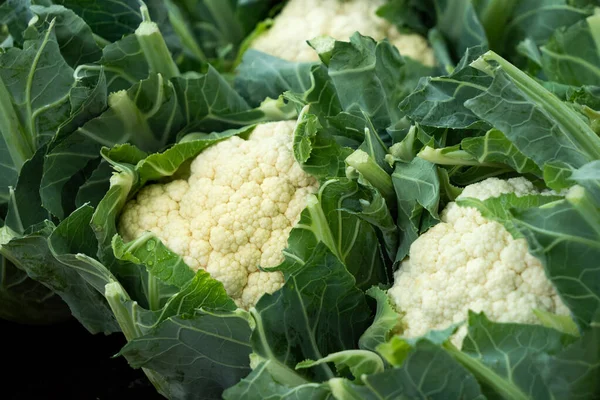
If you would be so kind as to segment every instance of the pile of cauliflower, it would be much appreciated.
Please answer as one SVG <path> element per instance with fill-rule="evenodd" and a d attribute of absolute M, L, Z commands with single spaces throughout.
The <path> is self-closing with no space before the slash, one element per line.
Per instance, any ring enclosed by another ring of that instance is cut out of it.
<path fill-rule="evenodd" d="M 320 36 L 329 36 L 339 40 L 346 40 L 357 31 L 363 35 L 371 37 L 378 41 L 386 38 L 395 45 L 403 56 L 408 56 L 427 65 L 434 65 L 434 55 L 425 38 L 417 34 L 409 34 L 401 33 L 390 23 L 376 15 L 376 10 L 385 4 L 388 0 L 290 0 L 274 20 L 273 25 L 269 30 L 255 39 L 251 46 L 255 49 L 289 61 L 303 62 L 318 61 L 318 55 L 306 42 Z"/>
<path fill-rule="evenodd" d="M 501 223 L 485 219 L 476 208 L 462 207 L 451 201 L 441 213 L 441 222 L 419 237 L 411 246 L 409 258 L 403 261 L 395 274 L 394 285 L 387 293 L 402 315 L 402 333 L 408 337 L 418 337 L 433 329 L 438 330 L 465 321 L 469 310 L 484 312 L 492 321 L 534 324 L 540 323 L 533 310 L 537 309 L 561 315 L 569 315 L 569 311 L 546 276 L 540 261 L 529 253 L 526 239 L 514 239 Z M 510 193 L 520 196 L 539 193 L 526 178 L 516 178 L 505 180 L 492 178 L 466 187 L 459 198 L 476 198 L 482 200 Z M 452 339 L 459 348 L 467 332 L 463 326 Z"/>
<path fill-rule="evenodd" d="M 119 232 L 126 241 L 134 240 L 147 231 L 153 232 L 170 249 L 181 256 L 193 270 L 204 269 L 214 278 L 222 282 L 227 292 L 241 308 L 247 309 L 254 305 L 263 294 L 277 291 L 285 283 L 281 272 L 260 271 L 259 267 L 275 267 L 283 261 L 283 251 L 292 228 L 297 223 L 310 195 L 318 190 L 318 181 L 303 171 L 292 153 L 294 122 L 277 122 L 258 125 L 247 140 L 233 137 L 206 149 L 193 160 L 189 178 L 174 180 L 165 184 L 152 184 L 141 189 L 136 198 L 127 203 L 120 217 Z"/>

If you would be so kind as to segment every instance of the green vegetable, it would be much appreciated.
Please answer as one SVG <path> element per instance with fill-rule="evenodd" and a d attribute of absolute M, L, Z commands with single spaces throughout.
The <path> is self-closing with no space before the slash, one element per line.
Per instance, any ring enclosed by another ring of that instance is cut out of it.
<path fill-rule="evenodd" d="M 247 48 L 250 39 L 267 27 L 284 2 L 267 0 L 158 0 L 8 1 L 0 9 L 0 318 L 31 324 L 53 323 L 74 316 L 90 333 L 123 334 L 128 343 L 117 353 L 134 368 L 141 368 L 160 394 L 170 399 L 397 399 L 579 399 L 600 397 L 600 267 L 600 22 L 593 0 L 480 1 L 384 0 L 378 14 L 402 28 L 427 36 L 438 60 L 433 68 L 403 56 L 387 41 L 378 42 L 359 33 L 343 40 L 323 37 L 308 41 L 322 61 L 296 64 Z M 256 127 L 266 122 L 296 121 L 289 150 L 301 168 L 318 182 L 290 233 L 279 266 L 256 268 L 279 275 L 284 282 L 248 307 L 239 308 L 227 286 L 202 268 L 195 270 L 156 232 L 145 232 L 128 240 L 119 234 L 121 211 L 145 186 L 189 178 L 192 160 L 225 140 L 247 140 Z M 558 316 L 541 309 L 530 310 L 537 325 L 498 322 L 481 310 L 465 311 L 464 321 L 417 337 L 405 337 L 408 318 L 387 293 L 414 241 L 445 218 L 444 206 L 476 208 L 484 219 L 501 223 L 514 238 L 525 241 L 567 310 Z M 482 200 L 460 196 L 463 187 L 493 177 L 523 177 L 532 182 L 541 193 L 522 196 L 509 194 Z M 456 333 L 467 336 L 457 348 Z"/>

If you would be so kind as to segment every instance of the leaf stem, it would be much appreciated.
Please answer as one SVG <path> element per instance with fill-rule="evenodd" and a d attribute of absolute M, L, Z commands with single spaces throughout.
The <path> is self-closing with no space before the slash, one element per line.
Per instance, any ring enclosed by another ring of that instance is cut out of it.
<path fill-rule="evenodd" d="M 347 165 L 357 171 L 374 187 L 380 192 L 386 201 L 389 208 L 396 204 L 395 192 L 391 176 L 381 168 L 373 158 L 363 150 L 358 149 L 346 158 L 345 161 Z"/>
<path fill-rule="evenodd" d="M 171 54 L 159 29 L 155 22 L 147 21 L 143 21 L 136 30 L 135 34 L 152 73 L 162 74 L 165 78 L 169 79 L 180 75 L 179 69 L 173 60 Z"/>

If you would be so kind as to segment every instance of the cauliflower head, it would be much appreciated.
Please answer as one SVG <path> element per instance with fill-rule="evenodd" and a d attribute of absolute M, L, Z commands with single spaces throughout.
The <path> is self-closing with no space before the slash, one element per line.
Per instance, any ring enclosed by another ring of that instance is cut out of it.
<path fill-rule="evenodd" d="M 376 40 L 389 39 L 390 43 L 396 46 L 402 55 L 410 57 L 427 65 L 434 65 L 434 55 L 425 38 L 417 34 L 410 34 L 400 33 L 393 25 L 376 15 L 376 10 L 388 0 L 290 0 L 275 19 L 272 27 L 252 43 L 251 48 L 291 61 L 302 62 L 318 61 L 318 54 L 305 42 L 319 36 L 329 36 L 339 40 L 346 40 L 357 31 L 363 35 L 372 37 Z"/>
<path fill-rule="evenodd" d="M 433 329 L 442 329 L 465 320 L 469 310 L 486 313 L 487 317 L 494 321 L 533 324 L 540 323 L 532 310 L 537 309 L 568 316 L 569 311 L 546 276 L 540 261 L 529 253 L 526 239 L 516 239 L 498 222 L 486 220 L 476 208 L 459 206 L 451 201 L 441 213 L 441 222 L 422 235 L 411 245 L 409 258 L 403 261 L 394 278 L 394 285 L 387 293 L 402 315 L 403 334 L 408 337 L 420 336 Z M 516 178 L 505 180 L 492 178 L 466 187 L 459 198 L 476 198 L 482 200 L 510 193 L 520 196 L 539 193 L 526 178 Z M 463 326 L 454 337 L 453 342 L 460 348 L 467 331 Z"/>
<path fill-rule="evenodd" d="M 204 269 L 224 284 L 225 289 L 239 307 L 247 309 L 254 305 L 263 294 L 277 291 L 285 283 L 281 272 L 267 272 L 259 270 L 258 266 L 267 268 L 279 265 L 283 260 L 283 253 L 290 231 L 298 221 L 310 195 L 318 190 L 318 181 L 303 171 L 292 152 L 294 122 L 285 121 L 258 125 L 247 140 L 233 137 L 213 145 L 198 155 L 191 164 L 189 179 L 179 179 L 163 184 L 152 184 L 141 189 L 135 198 L 127 203 L 120 217 L 119 230 L 125 241 L 132 241 L 148 231 L 153 232 L 170 249 L 181 256 L 193 270 Z"/>

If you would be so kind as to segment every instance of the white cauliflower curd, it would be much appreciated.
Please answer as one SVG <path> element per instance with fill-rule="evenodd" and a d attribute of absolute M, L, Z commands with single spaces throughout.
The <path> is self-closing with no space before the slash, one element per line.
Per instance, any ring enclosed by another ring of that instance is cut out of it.
<path fill-rule="evenodd" d="M 402 315 L 403 334 L 408 337 L 420 336 L 433 329 L 442 329 L 465 320 L 469 310 L 484 312 L 491 321 L 535 324 L 540 323 L 532 310 L 537 309 L 568 316 L 569 311 L 563 303 L 549 280 L 539 260 L 529 253 L 526 239 L 515 239 L 500 223 L 488 220 L 475 208 L 459 206 L 451 201 L 441 213 L 441 222 L 419 237 L 410 247 L 410 255 L 395 274 L 394 286 L 387 292 Z M 518 196 L 538 193 L 531 183 L 523 177 L 504 180 L 491 178 L 481 182 L 467 186 L 459 198 L 476 198 L 482 200 L 513 192 Z M 452 339 L 459 348 L 467 331 L 464 327 Z"/>
<path fill-rule="evenodd" d="M 258 267 L 275 267 L 283 261 L 282 251 L 286 246 L 290 231 L 297 222 L 310 194 L 315 193 L 319 185 L 315 179 L 303 171 L 292 152 L 292 135 L 295 123 L 286 121 L 258 125 L 247 140 L 234 137 L 218 143 L 200 153 L 191 163 L 191 174 L 187 180 L 180 179 L 164 184 L 153 184 L 143 188 L 125 207 L 120 218 L 119 230 L 125 241 L 134 240 L 147 231 L 153 232 L 173 251 L 180 255 L 193 270 L 204 269 L 214 278 L 222 282 L 226 290 L 239 307 L 246 309 L 254 305 L 263 294 L 277 291 L 284 283 L 282 273 L 260 271 Z"/>
<path fill-rule="evenodd" d="M 434 55 L 425 38 L 417 34 L 400 33 L 393 25 L 376 15 L 376 10 L 387 2 L 384 0 L 290 0 L 275 19 L 272 27 L 253 42 L 251 47 L 255 49 L 287 60 L 301 62 L 318 61 L 318 54 L 308 45 L 306 41 L 321 36 L 329 36 L 335 39 L 345 41 L 357 31 L 365 36 L 369 36 L 377 40 L 388 38 L 391 43 L 396 46 L 403 56 L 408 56 L 427 65 L 434 65 Z"/>

